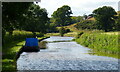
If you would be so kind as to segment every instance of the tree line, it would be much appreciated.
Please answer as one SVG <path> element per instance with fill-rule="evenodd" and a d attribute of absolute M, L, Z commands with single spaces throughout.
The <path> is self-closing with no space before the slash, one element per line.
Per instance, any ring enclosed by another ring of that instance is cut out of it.
<path fill-rule="evenodd" d="M 118 15 L 114 9 L 112 7 L 108 6 L 104 6 L 94 10 L 92 14 L 80 16 L 70 16 L 73 14 L 70 6 L 66 5 L 64 5 L 56 10 L 56 12 L 55 10 L 49 19 L 48 14 L 48 13 L 46 9 L 44 8 L 42 8 L 38 5 L 34 3 L 29 2 L 19 2 L 21 3 L 15 2 L 3 2 L 2 5 L 2 23 L 3 21 L 2 32 L 4 38 L 5 33 L 8 32 L 11 36 L 14 30 L 21 30 L 30 31 L 35 35 L 36 35 L 35 32 L 45 33 L 50 32 L 58 32 L 65 33 L 62 31 L 59 31 L 55 28 L 57 27 L 61 27 L 61 29 L 59 30 L 64 30 L 64 27 L 62 26 L 66 26 L 72 24 L 77 23 L 77 25 L 75 27 L 79 29 L 95 29 L 104 30 L 106 32 L 115 30 L 117 31 L 119 30 L 118 26 L 120 26 L 120 22 L 119 24 L 120 18 L 120 14 Z M 95 21 L 91 21 L 87 20 L 88 16 L 94 17 L 95 19 Z"/>
<path fill-rule="evenodd" d="M 59 7 L 58 10 L 54 12 L 52 16 L 52 21 L 53 21 L 52 23 L 56 25 L 54 26 L 65 26 L 67 25 L 76 23 L 78 25 L 74 26 L 79 29 L 93 29 L 104 30 L 105 32 L 112 31 L 119 31 L 120 29 L 118 28 L 120 25 L 119 20 L 120 22 L 120 14 L 115 11 L 112 7 L 108 6 L 107 6 L 100 7 L 96 9 L 91 13 L 93 14 L 85 15 L 85 14 L 82 16 L 75 16 L 77 17 L 73 16 L 69 16 L 73 13 L 72 12 L 71 8 L 67 9 L 65 13 L 64 14 L 64 10 L 63 8 L 64 7 L 65 8 L 64 6 L 62 7 L 60 8 Z M 89 20 L 89 18 L 93 18 L 96 20 Z M 62 11 L 59 11 L 59 9 L 62 9 L 63 9 Z M 63 23 L 62 24 L 62 25 L 59 24 Z M 66 12 L 69 11 L 71 12 Z M 65 18 L 62 18 L 63 17 Z M 62 21 L 64 22 L 61 22 Z"/>
<path fill-rule="evenodd" d="M 38 32 L 45 33 L 47 28 L 50 25 L 47 23 L 49 20 L 49 19 L 47 15 L 48 15 L 47 12 L 47 10 L 43 8 L 40 8 L 40 6 L 36 4 L 28 2 L 3 2 L 2 5 L 2 23 L 3 21 L 2 29 L 3 38 L 5 34 L 7 32 L 9 32 L 9 35 L 12 35 L 13 31 L 16 30 L 20 30 L 31 31 L 35 36 L 35 32 Z"/>

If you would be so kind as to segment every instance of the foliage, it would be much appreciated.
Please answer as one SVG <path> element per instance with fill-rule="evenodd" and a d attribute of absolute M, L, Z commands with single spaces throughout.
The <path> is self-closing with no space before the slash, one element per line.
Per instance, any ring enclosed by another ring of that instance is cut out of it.
<path fill-rule="evenodd" d="M 65 27 L 60 27 L 59 30 L 60 35 L 63 36 L 64 36 L 65 33 L 71 32 L 70 29 L 64 28 Z"/>
<path fill-rule="evenodd" d="M 47 13 L 46 9 L 40 8 L 39 6 L 29 2 L 30 3 L 26 2 L 19 2 L 21 3 L 16 2 L 12 3 L 14 2 L 5 2 L 7 3 L 3 3 L 3 8 L 2 6 L 3 12 L 2 11 L 3 15 L 2 17 L 3 19 L 3 28 L 2 26 L 3 32 L 3 37 L 5 34 L 5 32 L 9 32 L 10 36 L 11 34 L 12 36 L 13 30 L 24 30 L 33 32 L 34 35 L 36 35 L 35 32 L 39 32 L 46 33 L 47 28 L 49 27 L 49 23 L 46 22 L 49 20 L 49 19 L 47 15 Z"/>
<path fill-rule="evenodd" d="M 115 20 L 115 15 L 117 14 L 113 8 L 108 6 L 104 6 L 102 7 L 101 7 L 93 11 L 94 16 L 97 21 L 97 25 L 98 29 L 101 29 L 105 31 L 105 32 L 110 31 L 112 30 L 115 23 L 114 18 Z"/>
<path fill-rule="evenodd" d="M 62 26 L 59 30 L 60 35 L 63 36 L 64 36 L 65 32 L 65 28 L 63 27 Z"/>
<path fill-rule="evenodd" d="M 80 30 L 81 29 L 97 29 L 96 26 L 96 22 L 91 20 L 84 20 L 82 21 L 77 23 L 74 27 L 75 27 Z"/>
<path fill-rule="evenodd" d="M 56 27 L 56 26 L 53 21 L 53 18 L 50 18 L 49 24 L 49 28 L 47 30 L 48 33 L 54 33 L 52 32 L 56 33 L 59 32 L 57 28 Z"/>
<path fill-rule="evenodd" d="M 65 33 L 71 32 L 70 29 L 65 29 Z"/>
<path fill-rule="evenodd" d="M 84 20 L 86 20 L 88 16 L 85 14 L 83 16 Z"/>
<path fill-rule="evenodd" d="M 2 5 L 2 24 L 3 22 L 2 27 L 5 31 L 8 31 L 11 35 L 13 31 L 14 30 L 19 28 L 20 25 L 21 27 L 21 19 L 23 18 L 23 14 L 27 12 L 28 8 L 32 3 L 31 2 L 27 3 L 29 2 L 3 2 Z M 22 22 L 24 22 L 23 20 Z"/>
<path fill-rule="evenodd" d="M 3 62 L 2 67 L 2 71 L 6 71 L 4 72 L 11 71 L 9 72 L 14 71 L 16 70 L 16 66 L 15 61 L 16 52 L 19 51 L 19 50 L 23 45 L 25 43 L 24 39 L 27 37 L 30 37 L 34 35 L 30 32 L 20 31 L 13 31 L 13 35 L 11 36 L 10 37 L 7 31 L 7 34 L 5 36 L 3 42 L 4 40 L 4 43 L 2 47 L 2 55 L 3 53 L 2 58 L 2 64 Z"/>
<path fill-rule="evenodd" d="M 71 24 L 79 22 L 83 20 L 83 17 L 81 16 L 72 16 L 71 19 L 71 21 L 72 19 Z"/>
<path fill-rule="evenodd" d="M 15 63 L 14 62 L 12 59 L 5 59 L 3 60 L 2 61 L 2 72 L 9 72 L 7 71 L 11 72 L 15 72 L 16 70 L 15 69 L 15 65 L 11 65 Z"/>
<path fill-rule="evenodd" d="M 60 33 L 48 33 L 46 34 L 44 35 L 46 36 L 60 36 Z"/>
<path fill-rule="evenodd" d="M 52 15 L 52 16 L 54 19 L 54 24 L 56 24 L 58 26 L 64 26 L 69 24 L 71 20 L 70 16 L 71 18 L 70 14 L 72 14 L 71 8 L 67 5 L 65 5 L 59 8 L 55 11 L 54 12 Z"/>
<path fill-rule="evenodd" d="M 9 36 L 8 31 L 6 35 L 5 34 L 4 42 L 5 42 L 3 46 L 2 47 L 2 71 L 5 72 L 12 72 L 16 71 L 16 59 L 15 61 L 16 54 L 19 50 L 25 43 L 25 38 L 33 37 L 33 33 L 32 32 L 24 31 L 13 31 L 13 35 L 11 36 Z M 40 33 L 36 33 L 38 35 L 42 35 Z M 45 37 L 43 37 L 38 38 L 41 39 Z"/>
<path fill-rule="evenodd" d="M 92 14 L 87 15 L 93 17 L 95 16 Z"/>
<path fill-rule="evenodd" d="M 114 28 L 116 31 L 120 31 L 120 27 L 119 29 L 120 25 L 120 14 L 119 14 L 117 19 L 116 20 L 116 24 L 115 22 Z"/>
<path fill-rule="evenodd" d="M 33 4 L 29 7 L 27 14 L 24 15 L 25 19 L 25 26 L 23 23 L 22 27 L 24 30 L 33 32 L 35 35 L 35 32 L 39 32 L 46 33 L 46 29 L 50 26 L 49 25 L 47 22 L 49 19 L 47 15 L 47 13 L 46 9 L 41 8 L 37 5 Z"/>
<path fill-rule="evenodd" d="M 67 32 L 69 33 L 65 33 L 64 36 L 71 37 L 76 37 L 77 36 L 77 32 Z"/>
<path fill-rule="evenodd" d="M 15 30 L 17 31 L 13 31 L 13 35 L 11 37 L 8 33 L 7 31 L 7 34 L 5 36 L 3 42 L 4 40 L 3 49 L 5 48 L 9 48 L 9 45 L 11 45 L 13 41 L 14 44 L 16 41 L 20 41 L 25 39 L 26 38 L 33 37 L 33 36 L 32 32 L 27 32 L 29 31 L 25 32 L 27 31 L 21 31 Z M 37 35 L 41 35 L 41 33 L 36 33 Z"/>
<path fill-rule="evenodd" d="M 82 35 L 83 35 L 84 32 L 79 32 L 76 37 L 77 38 L 78 38 Z"/>
<path fill-rule="evenodd" d="M 93 49 L 94 50 L 98 50 L 99 51 L 111 53 L 115 54 L 118 53 L 118 35 L 110 35 L 98 33 L 87 33 L 83 34 L 82 36 L 79 36 L 81 37 L 74 40 L 80 44 Z"/>

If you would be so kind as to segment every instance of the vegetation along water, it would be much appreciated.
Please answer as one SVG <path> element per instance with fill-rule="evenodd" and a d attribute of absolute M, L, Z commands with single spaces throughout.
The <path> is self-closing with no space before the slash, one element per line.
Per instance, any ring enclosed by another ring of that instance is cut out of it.
<path fill-rule="evenodd" d="M 65 36 L 74 37 L 76 38 L 72 40 L 76 41 L 79 44 L 89 48 L 91 48 L 92 54 L 103 55 L 118 58 L 120 44 L 119 43 L 120 38 L 119 40 L 120 33 L 119 35 L 120 29 L 120 11 L 115 11 L 115 9 L 113 7 L 109 6 L 102 6 L 98 8 L 97 8 L 90 14 L 86 14 L 79 16 L 72 16 L 73 12 L 72 8 L 68 5 L 64 5 L 55 10 L 51 16 L 52 17 L 48 17 L 48 13 L 46 9 L 45 8 L 41 8 L 39 4 L 38 6 L 38 2 L 3 2 L 2 5 L 2 64 L 3 62 L 2 67 L 3 72 L 17 71 L 16 66 L 16 59 L 15 61 L 16 54 L 23 45 L 24 45 L 26 37 L 27 38 L 34 37 L 38 37 L 39 41 L 41 41 L 47 37 L 52 36 Z M 43 45 L 42 48 L 45 49 L 45 43 L 47 42 L 40 43 L 40 46 Z"/>

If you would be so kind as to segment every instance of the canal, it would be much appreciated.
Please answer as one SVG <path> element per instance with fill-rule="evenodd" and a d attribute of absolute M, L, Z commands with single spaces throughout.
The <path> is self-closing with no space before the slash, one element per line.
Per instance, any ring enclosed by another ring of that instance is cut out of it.
<path fill-rule="evenodd" d="M 118 70 L 118 59 L 110 57 L 103 56 L 91 55 L 90 52 L 91 52 L 90 49 L 76 43 L 77 42 L 72 41 L 73 37 L 62 37 L 56 36 L 52 36 L 49 38 L 42 41 L 47 41 L 46 47 L 47 47 L 46 49 L 42 49 L 38 52 L 23 52 L 17 62 L 17 69 L 20 70 Z"/>

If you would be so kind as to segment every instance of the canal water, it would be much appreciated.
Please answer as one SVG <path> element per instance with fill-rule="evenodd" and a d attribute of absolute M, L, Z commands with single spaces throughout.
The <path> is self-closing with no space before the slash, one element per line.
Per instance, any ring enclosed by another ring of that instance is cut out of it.
<path fill-rule="evenodd" d="M 47 41 L 46 47 L 48 48 L 46 49 L 41 49 L 40 52 L 23 52 L 17 62 L 17 69 L 20 70 L 118 70 L 118 59 L 110 57 L 103 56 L 91 55 L 90 54 L 90 49 L 76 43 L 77 42 L 75 42 L 71 40 L 75 38 L 73 37 L 62 37 L 56 36 L 52 36 L 49 38 L 42 41 Z"/>

